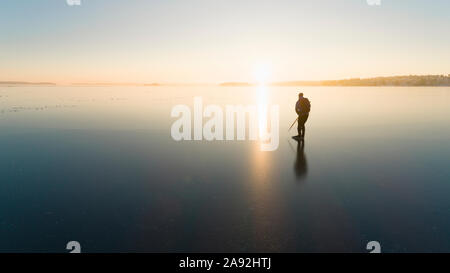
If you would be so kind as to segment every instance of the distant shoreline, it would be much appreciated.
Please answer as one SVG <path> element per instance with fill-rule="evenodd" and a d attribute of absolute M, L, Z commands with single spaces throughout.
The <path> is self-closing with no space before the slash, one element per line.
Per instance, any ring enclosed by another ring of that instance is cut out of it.
<path fill-rule="evenodd" d="M 448 75 L 419 75 L 397 76 L 385 77 L 363 78 L 354 78 L 339 80 L 307 81 L 286 81 L 267 83 L 268 86 L 288 87 L 305 86 L 342 86 L 349 87 L 353 86 L 358 87 L 384 86 L 389 87 L 397 86 L 398 87 L 441 87 L 450 86 L 450 74 Z M 14 81 L 0 81 L 0 86 L 97 86 L 101 87 L 116 86 L 140 86 L 144 87 L 153 86 L 211 86 L 234 87 L 244 87 L 255 86 L 259 84 L 248 82 L 224 82 L 219 84 L 203 83 L 78 83 L 60 84 L 49 82 L 36 82 Z"/>
<path fill-rule="evenodd" d="M 432 86 L 450 86 L 450 74 L 448 75 L 426 75 L 420 76 L 416 75 L 402 76 L 382 77 L 368 78 L 355 78 L 339 80 L 310 81 L 289 81 L 268 83 L 269 86 L 293 86 L 291 87 L 300 86 L 358 86 L 362 87 L 367 86 L 367 87 L 374 86 L 400 86 L 409 87 Z M 255 84 L 244 82 L 226 82 L 219 85 L 221 86 L 254 86 Z"/>
<path fill-rule="evenodd" d="M 30 82 L 12 81 L 0 81 L 0 86 L 6 86 L 10 85 L 14 86 L 19 85 L 56 85 L 55 83 L 47 82 Z"/>

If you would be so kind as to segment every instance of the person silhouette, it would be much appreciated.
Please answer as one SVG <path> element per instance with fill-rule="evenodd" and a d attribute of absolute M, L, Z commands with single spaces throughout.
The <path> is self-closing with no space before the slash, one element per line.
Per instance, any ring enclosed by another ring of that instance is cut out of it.
<path fill-rule="evenodd" d="M 310 101 L 306 98 L 305 98 L 303 93 L 299 93 L 299 97 L 297 103 L 296 101 L 295 110 L 298 116 L 297 120 L 298 122 L 298 126 L 297 128 L 298 134 L 296 137 L 300 139 L 304 139 L 305 135 L 305 124 L 308 119 L 311 106 Z"/>
<path fill-rule="evenodd" d="M 297 145 L 296 160 L 294 164 L 294 171 L 296 176 L 298 180 L 302 180 L 306 177 L 308 170 L 307 161 L 306 156 L 304 152 L 305 141 L 303 140 L 297 140 Z"/>

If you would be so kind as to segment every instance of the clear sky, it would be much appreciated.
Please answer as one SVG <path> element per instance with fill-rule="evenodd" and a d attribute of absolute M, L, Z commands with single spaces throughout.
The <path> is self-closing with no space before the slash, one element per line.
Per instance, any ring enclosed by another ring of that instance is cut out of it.
<path fill-rule="evenodd" d="M 262 64 L 270 68 L 270 81 L 299 80 L 314 80 L 413 74 L 450 74 L 450 0 L 381 0 L 380 6 L 369 6 L 366 0 L 271 0 L 81 0 L 81 6 L 68 6 L 65 0 L 0 0 L 0 80 L 47 81 L 62 83 L 81 82 L 198 82 L 253 81 L 255 68 Z"/>

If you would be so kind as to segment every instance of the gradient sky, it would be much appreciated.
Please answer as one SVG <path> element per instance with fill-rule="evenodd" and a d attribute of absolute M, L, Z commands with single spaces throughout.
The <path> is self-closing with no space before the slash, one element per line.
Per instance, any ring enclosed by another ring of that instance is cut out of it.
<path fill-rule="evenodd" d="M 450 0 L 382 0 L 381 6 L 369 6 L 365 0 L 279 0 L 275 1 L 217 0 L 82 0 L 82 6 L 68 6 L 65 0 L 0 0 L 0 80 L 37 81 L 48 81 L 61 83 L 84 82 L 201 82 L 254 81 L 253 71 L 260 64 L 269 64 L 271 70 L 270 81 L 299 80 L 313 80 L 413 74 L 450 74 Z"/>

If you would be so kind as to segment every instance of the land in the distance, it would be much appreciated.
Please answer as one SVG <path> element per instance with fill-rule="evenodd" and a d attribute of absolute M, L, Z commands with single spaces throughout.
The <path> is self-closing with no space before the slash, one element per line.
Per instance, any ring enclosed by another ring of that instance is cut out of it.
<path fill-rule="evenodd" d="M 450 74 L 448 75 L 420 75 L 398 76 L 385 77 L 365 78 L 355 78 L 339 80 L 309 81 L 289 81 L 268 83 L 271 86 L 450 86 Z M 219 85 L 223 86 L 250 86 L 256 84 L 245 82 L 226 82 Z"/>
<path fill-rule="evenodd" d="M 446 75 L 419 75 L 397 76 L 366 78 L 354 78 L 338 80 L 308 81 L 290 81 L 274 82 L 267 84 L 270 86 L 450 86 L 450 74 Z M 179 83 L 73 83 L 69 84 L 62 84 L 60 85 L 79 86 L 186 86 L 205 85 L 209 86 L 215 84 L 199 83 L 191 83 L 187 84 Z M 36 82 L 14 81 L 0 81 L 0 86 L 34 85 L 57 85 L 59 84 L 48 82 Z M 255 83 L 247 82 L 226 82 L 218 84 L 219 86 L 234 87 L 239 87 L 252 86 L 256 85 Z"/>
<path fill-rule="evenodd" d="M 0 81 L 0 85 L 55 85 L 54 83 L 48 82 L 34 82 L 16 81 Z"/>

